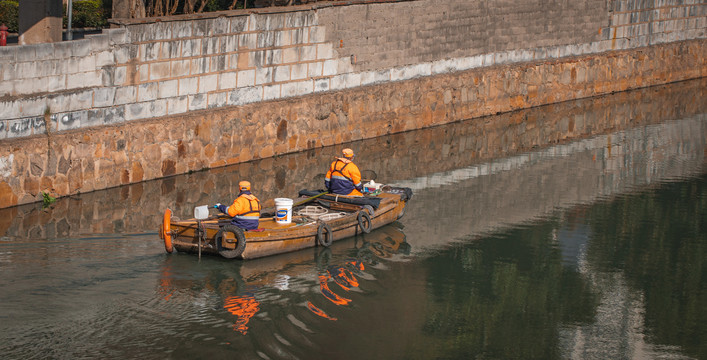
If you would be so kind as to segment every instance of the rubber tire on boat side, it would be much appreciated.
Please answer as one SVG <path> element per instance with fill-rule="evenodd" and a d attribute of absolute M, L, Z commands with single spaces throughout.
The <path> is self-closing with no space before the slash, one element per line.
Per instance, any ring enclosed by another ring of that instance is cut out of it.
<path fill-rule="evenodd" d="M 318 245 L 326 247 L 330 246 L 333 242 L 333 232 L 330 226 L 324 222 L 320 222 L 317 231 L 316 239 Z"/>
<path fill-rule="evenodd" d="M 358 218 L 358 224 L 363 233 L 370 233 L 372 226 L 372 224 L 371 217 L 367 211 L 363 210 L 362 210 L 358 212 L 357 220 Z"/>
<path fill-rule="evenodd" d="M 232 224 L 228 224 L 219 229 L 214 239 L 219 253 L 219 254 L 225 258 L 232 259 L 237 257 L 242 254 L 246 247 L 246 241 L 244 233 L 242 229 Z M 222 242 L 223 236 L 225 232 L 230 232 L 234 234 L 237 240 L 236 248 L 232 250 L 223 247 Z"/>
<path fill-rule="evenodd" d="M 364 204 L 363 209 L 367 210 L 372 220 L 374 217 L 374 210 L 372 206 L 370 205 L 365 205 Z"/>
<path fill-rule="evenodd" d="M 328 247 L 321 247 L 321 248 L 317 253 L 315 257 L 315 261 L 318 269 L 322 270 L 326 270 L 329 266 L 333 255 L 331 249 Z"/>

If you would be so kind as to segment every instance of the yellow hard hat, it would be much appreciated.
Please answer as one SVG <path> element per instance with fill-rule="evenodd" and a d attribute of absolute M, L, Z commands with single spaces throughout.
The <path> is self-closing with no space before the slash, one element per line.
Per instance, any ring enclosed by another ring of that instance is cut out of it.
<path fill-rule="evenodd" d="M 355 157 L 354 156 L 354 152 L 353 150 L 349 148 L 344 148 L 342 152 L 344 157 L 349 158 Z"/>
<path fill-rule="evenodd" d="M 242 190 L 250 190 L 251 188 L 251 183 L 247 181 L 243 181 L 239 182 L 239 189 Z"/>

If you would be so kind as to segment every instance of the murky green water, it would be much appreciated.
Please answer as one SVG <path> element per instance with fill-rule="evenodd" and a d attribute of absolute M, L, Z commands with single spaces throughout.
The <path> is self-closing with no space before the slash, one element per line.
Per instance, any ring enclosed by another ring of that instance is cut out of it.
<path fill-rule="evenodd" d="M 0 359 L 92 358 L 381 359 L 606 359 L 707 358 L 707 100 L 705 80 L 558 105 L 355 143 L 360 167 L 373 169 L 381 182 L 411 187 L 416 191 L 401 221 L 363 236 L 334 243 L 330 249 L 319 248 L 245 262 L 181 254 L 166 254 L 156 232 L 163 208 L 169 207 L 185 218 L 194 207 L 228 198 L 241 177 L 251 179 L 261 199 L 293 194 L 300 188 L 317 186 L 318 174 L 338 148 L 325 148 L 244 165 L 62 199 L 50 208 L 32 205 L 0 211 Z"/>

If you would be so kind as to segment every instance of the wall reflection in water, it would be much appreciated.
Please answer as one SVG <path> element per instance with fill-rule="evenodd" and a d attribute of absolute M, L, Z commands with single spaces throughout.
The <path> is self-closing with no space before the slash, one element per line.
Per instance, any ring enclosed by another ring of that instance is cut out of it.
<path fill-rule="evenodd" d="M 683 134 L 668 134 L 668 138 L 658 140 L 668 143 L 645 143 L 656 148 L 656 152 L 645 156 L 670 156 L 672 148 L 660 148 L 665 145 L 683 146 L 672 143 L 687 134 L 689 142 L 705 133 L 702 121 L 707 106 L 703 100 L 707 81 L 703 79 L 676 84 L 557 104 L 433 128 L 347 144 L 356 150 L 358 167 L 375 171 L 379 182 L 388 183 L 421 181 L 440 184 L 473 171 L 476 164 L 482 173 L 487 166 L 514 166 L 507 161 L 496 164 L 491 160 L 551 147 L 551 152 L 565 151 L 578 152 L 577 145 L 568 149 L 552 145 L 672 120 L 694 119 L 694 125 L 663 128 L 668 131 L 683 131 Z M 237 182 L 247 178 L 253 183 L 255 193 L 271 207 L 274 197 L 294 197 L 302 188 L 323 188 L 322 175 L 333 157 L 339 154 L 339 147 L 328 147 L 217 169 L 64 198 L 45 210 L 38 203 L 0 210 L 0 235 L 9 238 L 63 238 L 95 233 L 139 233 L 155 231 L 165 208 L 171 208 L 176 216 L 186 218 L 191 216 L 194 206 L 230 201 L 237 192 Z M 592 172 L 615 171 L 626 158 L 622 157 L 623 147 L 652 140 L 628 133 L 630 144 L 614 137 L 602 138 L 606 143 L 602 150 L 596 140 L 588 145 L 598 152 L 590 155 L 601 167 L 585 162 L 580 169 Z M 557 163 L 536 165 L 550 177 L 561 177 L 575 165 Z M 532 164 L 542 152 L 528 155 Z M 556 196 L 568 196 L 563 192 L 557 192 Z M 508 184 L 518 187 L 526 184 Z M 578 173 L 576 178 L 586 176 Z"/>
<path fill-rule="evenodd" d="M 704 359 L 707 355 L 707 306 L 704 275 L 707 270 L 707 217 L 707 173 L 703 170 L 701 175 L 662 183 L 588 204 L 580 204 L 566 210 L 558 210 L 541 219 L 514 226 L 507 226 L 489 234 L 469 237 L 428 255 L 423 263 L 427 284 L 423 332 L 413 342 L 408 354 L 417 354 L 418 358 L 585 359 Z"/>
<path fill-rule="evenodd" d="M 707 115 L 701 114 L 678 121 L 672 121 L 590 138 L 452 170 L 401 181 L 396 184 L 413 188 L 416 197 L 406 209 L 407 225 L 417 234 L 423 234 L 421 243 L 411 240 L 417 250 L 436 245 L 444 245 L 454 238 L 471 234 L 483 234 L 508 225 L 520 223 L 545 216 L 554 210 L 613 196 L 659 182 L 690 177 L 704 171 L 707 136 Z M 431 212 L 435 215 L 435 221 L 428 221 Z"/>

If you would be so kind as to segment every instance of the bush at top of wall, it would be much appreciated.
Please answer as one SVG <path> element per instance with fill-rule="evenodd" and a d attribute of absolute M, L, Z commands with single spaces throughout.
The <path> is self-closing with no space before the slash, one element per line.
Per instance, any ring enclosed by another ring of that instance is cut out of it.
<path fill-rule="evenodd" d="M 104 3 L 108 0 L 74 0 L 72 3 L 72 28 L 100 28 L 108 26 L 107 20 L 110 16 L 110 13 L 105 11 Z M 64 10 L 63 26 L 66 28 L 68 23 L 66 6 Z"/>
<path fill-rule="evenodd" d="M 8 27 L 8 31 L 12 33 L 18 33 L 19 2 L 12 0 L 0 0 L 0 24 L 4 24 Z"/>

